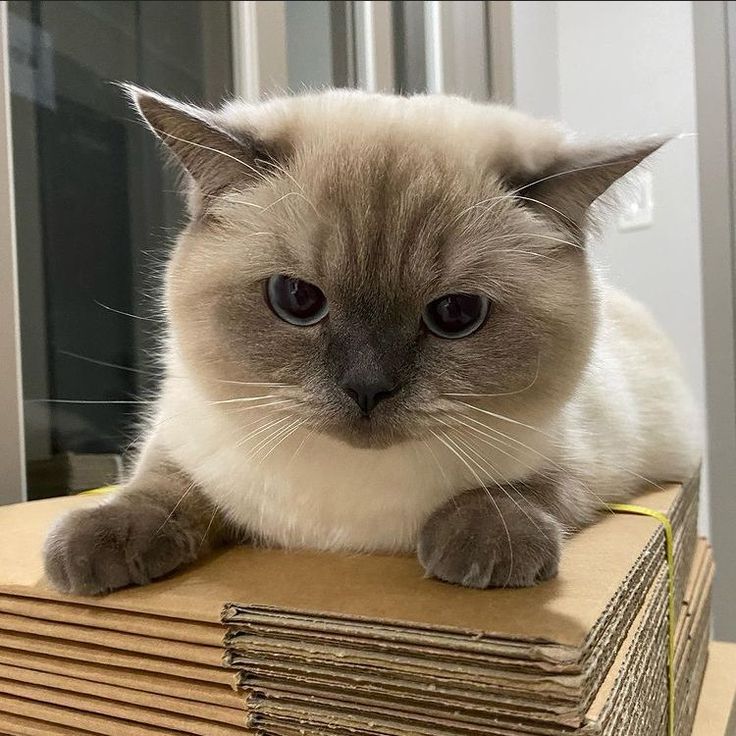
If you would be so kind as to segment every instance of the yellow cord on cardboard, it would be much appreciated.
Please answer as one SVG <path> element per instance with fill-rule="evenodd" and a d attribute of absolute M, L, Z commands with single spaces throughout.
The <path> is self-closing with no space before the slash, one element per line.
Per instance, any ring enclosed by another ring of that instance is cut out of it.
<path fill-rule="evenodd" d="M 668 736 L 674 736 L 675 730 L 675 642 L 676 620 L 677 616 L 675 594 L 674 573 L 674 542 L 672 528 L 669 518 L 663 513 L 649 508 L 632 504 L 609 504 L 608 508 L 615 512 L 633 514 L 651 517 L 660 523 L 664 530 L 665 536 L 668 573 L 668 656 L 667 660 L 668 678 Z"/>

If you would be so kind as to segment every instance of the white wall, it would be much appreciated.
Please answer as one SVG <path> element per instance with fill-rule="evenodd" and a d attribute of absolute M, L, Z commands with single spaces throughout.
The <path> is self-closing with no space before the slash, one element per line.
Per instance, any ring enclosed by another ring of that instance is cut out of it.
<path fill-rule="evenodd" d="M 560 119 L 560 88 L 558 36 L 558 3 L 541 0 L 518 0 L 510 3 L 512 32 L 514 41 L 512 51 L 512 101 L 515 106 L 537 117 Z"/>
<path fill-rule="evenodd" d="M 656 133 L 695 133 L 696 115 L 692 6 L 687 2 L 586 2 L 564 1 L 557 3 L 557 28 L 560 118 L 573 129 L 593 137 L 635 136 Z M 683 359 L 685 371 L 700 406 L 705 407 L 704 352 L 697 144 L 695 135 L 669 142 L 650 165 L 654 180 L 654 222 L 650 228 L 626 232 L 610 226 L 596 252 L 607 266 L 611 280 L 648 305 L 673 339 Z M 708 503 L 703 503 L 702 529 L 708 529 Z"/>
<path fill-rule="evenodd" d="M 558 118 L 581 135 L 592 138 L 646 136 L 654 133 L 689 134 L 696 133 L 696 108 L 692 6 L 690 2 L 563 1 L 557 2 L 510 2 L 513 40 L 513 104 L 533 114 Z M 594 247 L 596 256 L 605 266 L 611 281 L 648 305 L 679 350 L 688 379 L 699 406 L 705 407 L 704 349 L 697 138 L 691 135 L 669 142 L 653 159 L 654 221 L 650 228 L 623 232 L 612 221 Z M 710 526 L 707 481 L 705 478 L 700 528 L 706 533 Z"/>

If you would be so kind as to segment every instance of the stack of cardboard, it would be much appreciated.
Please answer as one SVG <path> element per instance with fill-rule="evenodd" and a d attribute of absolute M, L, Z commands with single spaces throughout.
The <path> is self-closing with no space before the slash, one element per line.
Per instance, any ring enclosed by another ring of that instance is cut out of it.
<path fill-rule="evenodd" d="M 736 736 L 736 643 L 710 642 L 708 661 L 702 687 L 700 700 L 697 707 L 692 736 Z"/>
<path fill-rule="evenodd" d="M 0 734 L 64 734 L 233 736 L 251 731 L 288 736 L 304 733 L 475 736 L 481 734 L 666 734 L 667 715 L 667 568 L 663 527 L 652 518 L 613 514 L 566 542 L 559 578 L 529 590 L 472 591 L 426 579 L 414 558 L 324 555 L 241 548 L 224 551 L 201 564 L 161 582 L 97 598 L 66 598 L 53 592 L 42 577 L 41 548 L 47 528 L 62 511 L 100 500 L 75 497 L 0 508 Z M 696 540 L 697 488 L 694 482 L 684 489 L 672 486 L 643 496 L 637 502 L 668 514 L 675 533 L 675 593 L 678 611 L 676 666 L 677 735 L 690 733 L 707 654 L 708 616 L 712 562 L 707 544 Z"/>

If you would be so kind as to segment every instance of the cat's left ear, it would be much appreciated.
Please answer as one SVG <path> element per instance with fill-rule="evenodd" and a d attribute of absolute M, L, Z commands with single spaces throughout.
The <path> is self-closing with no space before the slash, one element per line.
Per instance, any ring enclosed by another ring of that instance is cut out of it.
<path fill-rule="evenodd" d="M 668 141 L 669 137 L 654 137 L 636 141 L 618 144 L 586 145 L 565 144 L 551 165 L 518 183 L 514 182 L 514 191 L 522 202 L 527 203 L 542 215 L 552 218 L 560 225 L 580 237 L 587 223 L 589 207 L 617 181 L 628 173 Z"/>
<path fill-rule="evenodd" d="M 138 113 L 152 131 L 164 144 L 190 176 L 195 192 L 211 196 L 234 184 L 247 183 L 262 175 L 262 165 L 273 158 L 273 153 L 254 133 L 228 130 L 220 122 L 217 113 L 170 99 L 160 94 L 126 84 L 122 86 Z"/>

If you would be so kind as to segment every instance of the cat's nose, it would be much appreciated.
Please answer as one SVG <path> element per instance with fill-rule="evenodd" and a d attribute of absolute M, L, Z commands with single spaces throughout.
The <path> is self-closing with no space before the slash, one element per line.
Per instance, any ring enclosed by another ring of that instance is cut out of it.
<path fill-rule="evenodd" d="M 382 379 L 377 380 L 348 380 L 341 383 L 341 387 L 358 405 L 362 413 L 367 416 L 380 402 L 393 396 L 399 387 L 393 385 Z"/>

